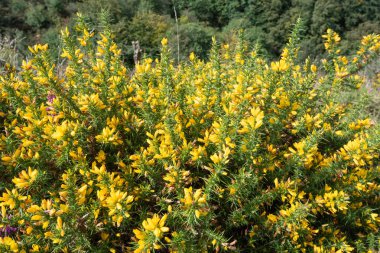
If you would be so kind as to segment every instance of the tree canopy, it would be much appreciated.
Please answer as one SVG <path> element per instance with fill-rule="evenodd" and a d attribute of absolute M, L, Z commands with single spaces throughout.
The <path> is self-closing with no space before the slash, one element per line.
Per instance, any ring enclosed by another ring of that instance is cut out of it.
<path fill-rule="evenodd" d="M 231 33 L 244 28 L 246 38 L 253 44 L 259 42 L 268 56 L 273 58 L 278 57 L 295 22 L 299 18 L 303 19 L 302 57 L 309 56 L 317 59 L 323 51 L 323 43 L 321 37 L 329 27 L 342 35 L 343 51 L 350 52 L 353 48 L 352 40 L 358 40 L 365 34 L 380 32 L 380 2 L 376 0 L 344 0 L 340 1 L 328 0 L 215 0 L 3 0 L 0 9 L 0 34 L 17 40 L 17 47 L 21 56 L 26 50 L 26 45 L 37 43 L 48 43 L 59 48 L 58 31 L 67 25 L 71 25 L 76 12 L 81 12 L 96 24 L 100 10 L 107 9 L 112 20 L 112 28 L 116 33 L 115 41 L 124 49 L 126 62 L 132 63 L 133 56 L 132 41 L 139 41 L 143 51 L 147 56 L 158 57 L 159 42 L 163 36 L 168 37 L 175 53 L 179 43 L 180 53 L 180 58 L 187 57 L 189 52 L 193 51 L 203 59 L 207 58 L 207 52 L 211 43 L 211 36 L 215 36 L 219 39 L 228 43 L 232 38 Z M 179 15 L 176 23 L 175 12 Z M 177 43 L 177 34 L 180 39 Z"/>

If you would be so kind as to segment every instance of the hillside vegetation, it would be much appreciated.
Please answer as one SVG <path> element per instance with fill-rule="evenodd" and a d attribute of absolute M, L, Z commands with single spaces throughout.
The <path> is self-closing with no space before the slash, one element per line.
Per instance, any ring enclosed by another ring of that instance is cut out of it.
<path fill-rule="evenodd" d="M 122 60 L 123 52 L 114 41 L 112 27 L 103 14 L 99 26 L 92 27 L 81 14 L 74 25 L 61 31 L 62 47 L 58 60 L 49 45 L 38 44 L 28 48 L 33 57 L 23 60 L 19 70 L 9 65 L 0 77 L 0 209 L 0 252 L 303 252 L 378 252 L 380 248 L 380 163 L 380 130 L 378 125 L 366 115 L 367 98 L 360 93 L 366 79 L 359 73 L 362 68 L 380 55 L 380 35 L 364 36 L 352 55 L 346 57 L 341 49 L 341 37 L 330 28 L 322 37 L 327 56 L 317 67 L 308 60 L 298 63 L 300 22 L 296 23 L 279 60 L 270 61 L 240 35 L 227 44 L 218 42 L 214 37 L 206 62 L 192 52 L 177 65 L 174 60 L 176 54 L 167 38 L 160 40 L 159 58 L 143 58 L 131 73 Z M 343 94 L 356 94 L 355 100 Z"/>
<path fill-rule="evenodd" d="M 285 0 L 260 0 L 256 1 L 240 0 L 80 0 L 2 0 L 0 8 L 0 34 L 15 40 L 19 54 L 27 56 L 27 45 L 39 43 L 48 43 L 53 51 L 55 58 L 60 52 L 58 32 L 65 27 L 73 25 L 73 18 L 78 11 L 89 17 L 89 21 L 94 25 L 98 24 L 97 18 L 102 8 L 109 9 L 112 29 L 116 32 L 114 39 L 123 50 L 122 60 L 129 66 L 133 66 L 133 52 L 132 41 L 139 41 L 143 52 L 150 57 L 158 57 L 161 37 L 169 37 L 169 46 L 176 52 L 179 44 L 179 59 L 186 59 L 190 52 L 194 52 L 202 59 L 206 59 L 211 45 L 211 37 L 216 36 L 218 40 L 227 43 L 231 43 L 232 33 L 242 28 L 246 30 L 246 39 L 254 45 L 258 41 L 261 45 L 261 52 L 274 59 L 280 55 L 295 22 L 300 16 L 303 21 L 302 37 L 300 58 L 320 58 L 324 50 L 322 36 L 329 27 L 339 33 L 342 37 L 341 49 L 346 53 L 356 50 L 352 41 L 359 41 L 362 36 L 374 33 L 380 33 L 380 4 L 378 0 Z"/>

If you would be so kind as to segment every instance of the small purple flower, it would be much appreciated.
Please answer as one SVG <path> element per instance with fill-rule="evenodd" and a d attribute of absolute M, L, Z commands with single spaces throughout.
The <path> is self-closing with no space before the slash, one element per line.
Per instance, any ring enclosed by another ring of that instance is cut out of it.
<path fill-rule="evenodd" d="M 9 236 L 15 233 L 15 231 L 16 233 L 18 229 L 17 227 L 13 227 L 9 225 L 4 226 L 6 227 L 1 227 L 0 230 L 0 237 L 4 237 Z M 12 218 L 12 215 L 8 215 L 5 217 L 3 217 L 9 220 Z"/>
<path fill-rule="evenodd" d="M 7 225 L 5 227 L 1 228 L 0 229 L 0 237 L 4 237 L 9 236 L 15 233 L 16 231 L 17 233 L 18 228 Z"/>
<path fill-rule="evenodd" d="M 53 102 L 56 97 L 53 93 L 49 92 L 47 98 L 49 103 L 53 103 Z"/>
<path fill-rule="evenodd" d="M 53 94 L 55 93 L 49 92 L 47 96 L 48 103 L 51 105 L 53 105 L 51 104 L 55 101 L 53 100 L 57 97 Z M 54 109 L 54 107 L 53 106 L 48 106 L 47 108 L 46 106 L 46 111 L 53 111 Z M 55 114 L 51 115 L 54 116 L 55 116 Z"/>

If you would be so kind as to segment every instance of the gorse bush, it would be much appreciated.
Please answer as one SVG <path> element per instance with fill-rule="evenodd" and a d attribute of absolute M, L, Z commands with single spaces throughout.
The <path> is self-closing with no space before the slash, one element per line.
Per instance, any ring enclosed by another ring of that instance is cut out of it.
<path fill-rule="evenodd" d="M 308 62 L 297 64 L 297 24 L 279 61 L 269 63 L 247 45 L 241 34 L 232 45 L 220 45 L 213 39 L 209 62 L 203 62 L 191 53 L 188 60 L 174 67 L 167 40 L 163 38 L 160 60 L 145 59 L 138 64 L 132 75 L 120 59 L 121 51 L 112 40 L 112 34 L 105 21 L 100 31 L 91 30 L 79 14 L 75 31 L 62 30 L 62 60 L 57 66 L 46 44 L 29 47 L 33 57 L 24 61 L 20 72 L 9 67 L 0 78 L 1 100 L 1 164 L 0 201 L 1 211 L 0 244 L 2 252 L 250 252 L 377 252 L 379 248 L 380 168 L 379 164 L 380 130 L 362 111 L 363 103 L 349 100 L 342 102 L 341 93 L 359 88 L 365 80 L 356 73 L 380 52 L 380 35 L 370 35 L 363 38 L 356 54 L 351 57 L 340 55 L 338 35 L 329 29 L 324 38 L 329 57 L 318 67 Z"/>

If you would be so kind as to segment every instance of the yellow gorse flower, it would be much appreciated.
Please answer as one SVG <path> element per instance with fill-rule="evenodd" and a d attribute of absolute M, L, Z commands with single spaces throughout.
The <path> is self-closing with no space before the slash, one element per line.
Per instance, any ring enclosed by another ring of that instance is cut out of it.
<path fill-rule="evenodd" d="M 123 142 L 119 137 L 119 135 L 115 128 L 109 128 L 108 126 L 104 128 L 103 127 L 102 133 L 98 135 L 95 137 L 98 142 L 105 143 L 110 143 L 116 145 L 122 144 Z"/>
<path fill-rule="evenodd" d="M 289 68 L 289 64 L 284 60 L 283 59 L 277 62 L 271 62 L 271 66 L 272 70 L 276 71 L 277 72 L 281 72 L 285 71 Z"/>
<path fill-rule="evenodd" d="M 30 167 L 28 167 L 28 171 L 23 170 L 19 175 L 19 177 L 15 177 L 12 181 L 18 189 L 19 188 L 28 188 L 36 179 L 38 175 L 38 170 L 34 170 Z"/>
<path fill-rule="evenodd" d="M 240 122 L 243 127 L 243 128 L 237 131 L 240 133 L 247 133 L 254 130 L 258 129 L 263 124 L 264 112 L 260 110 L 260 108 L 256 107 L 258 108 L 252 108 L 250 112 L 252 114 L 245 119 L 244 119 Z"/>
<path fill-rule="evenodd" d="M 206 194 L 202 193 L 202 189 L 197 189 L 193 194 L 193 190 L 192 187 L 190 187 L 184 189 L 184 197 L 180 201 L 184 204 L 184 208 L 187 209 L 194 209 L 195 216 L 200 219 L 200 216 L 208 214 L 206 210 L 203 210 L 207 203 Z"/>
<path fill-rule="evenodd" d="M 168 43 L 168 39 L 167 38 L 163 38 L 161 41 L 161 44 L 162 46 L 166 46 Z"/>
<path fill-rule="evenodd" d="M 103 189 L 97 192 L 98 197 L 101 201 L 103 206 L 108 208 L 108 214 L 112 219 L 112 221 L 116 223 L 118 227 L 124 219 L 124 218 L 128 218 L 131 216 L 128 212 L 134 199 L 134 197 L 130 195 L 129 196 L 127 192 L 121 192 L 123 191 L 113 189 L 113 187 L 109 192 L 107 189 L 103 188 Z"/>
<path fill-rule="evenodd" d="M 2 238 L 0 236 L 0 246 L 2 245 L 7 246 L 11 253 L 12 252 L 20 252 L 19 249 L 18 245 L 16 241 L 10 237 L 6 237 Z"/>
<path fill-rule="evenodd" d="M 138 248 L 134 250 L 135 253 L 144 252 L 149 252 L 152 250 L 156 250 L 161 249 L 161 245 L 159 244 L 160 240 L 163 236 L 163 234 L 169 231 L 169 228 L 165 226 L 165 222 L 167 218 L 167 214 L 166 214 L 160 218 L 157 214 L 154 214 L 152 218 L 148 218 L 142 222 L 142 229 L 134 229 L 133 232 L 138 240 Z M 148 241 L 148 237 L 154 236 L 153 242 Z"/>
<path fill-rule="evenodd" d="M 327 29 L 326 34 L 321 37 L 325 39 L 325 44 L 324 42 L 325 49 L 331 52 L 332 48 L 333 47 L 338 43 L 339 43 L 341 39 L 339 35 L 331 29 Z"/>
<path fill-rule="evenodd" d="M 6 189 L 6 190 L 7 191 L 2 193 L 2 197 L 0 197 L 0 205 L 3 206 L 8 206 L 11 210 L 15 208 L 17 203 L 17 202 L 24 201 L 27 199 L 27 196 L 20 195 L 16 188 L 11 190 Z"/>
<path fill-rule="evenodd" d="M 319 205 L 324 206 L 333 214 L 335 214 L 338 210 L 343 211 L 344 214 L 348 208 L 349 202 L 349 198 L 343 191 L 339 191 L 339 193 L 336 189 L 335 191 L 327 192 L 323 196 L 316 196 L 316 201 Z"/>

